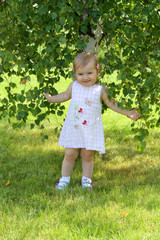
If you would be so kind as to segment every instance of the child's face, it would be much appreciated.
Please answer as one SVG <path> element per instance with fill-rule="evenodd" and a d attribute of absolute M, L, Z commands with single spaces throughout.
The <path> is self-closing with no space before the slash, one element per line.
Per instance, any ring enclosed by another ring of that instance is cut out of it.
<path fill-rule="evenodd" d="M 85 67 L 79 67 L 76 71 L 76 80 L 81 84 L 84 86 L 89 87 L 95 84 L 97 80 L 98 70 L 98 68 L 97 70 L 93 61 L 89 62 Z"/>

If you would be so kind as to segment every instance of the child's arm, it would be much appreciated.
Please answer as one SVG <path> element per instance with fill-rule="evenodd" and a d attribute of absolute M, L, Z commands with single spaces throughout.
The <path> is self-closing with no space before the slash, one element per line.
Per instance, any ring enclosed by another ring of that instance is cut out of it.
<path fill-rule="evenodd" d="M 43 93 L 43 94 L 46 98 L 49 103 L 59 103 L 67 101 L 71 99 L 72 89 L 73 81 L 69 86 L 66 91 L 53 96 L 52 96 L 48 93 Z"/>
<path fill-rule="evenodd" d="M 142 116 L 140 115 L 142 114 L 140 114 L 136 112 L 135 111 L 139 108 L 137 107 L 134 109 L 133 110 L 121 109 L 118 107 L 118 103 L 117 101 L 113 99 L 109 100 L 108 97 L 107 88 L 103 87 L 102 86 L 101 98 L 108 107 L 114 111 L 121 114 L 125 115 L 135 121 Z"/>

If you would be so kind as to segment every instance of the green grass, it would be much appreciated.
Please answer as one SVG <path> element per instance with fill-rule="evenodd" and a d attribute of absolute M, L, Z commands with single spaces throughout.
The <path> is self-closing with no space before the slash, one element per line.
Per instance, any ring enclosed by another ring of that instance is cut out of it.
<path fill-rule="evenodd" d="M 103 116 L 106 152 L 103 156 L 96 153 L 93 179 L 95 186 L 94 191 L 85 191 L 80 188 L 81 171 L 81 159 L 78 157 L 71 179 L 71 183 L 68 189 L 63 192 L 56 191 L 54 188 L 55 183 L 60 176 L 62 162 L 64 154 L 64 149 L 58 146 L 58 139 L 54 132 L 54 128 L 57 124 L 56 117 L 52 117 L 52 121 L 50 124 L 46 122 L 44 131 L 34 127 L 31 131 L 29 127 L 18 129 L 14 129 L 4 121 L 0 123 L 0 240 L 59 240 L 63 239 L 72 240 L 120 240 L 159 240 L 160 230 L 160 196 L 159 192 L 160 172 L 160 138 L 159 140 L 160 129 L 152 130 L 147 138 L 147 146 L 143 153 L 138 152 L 137 148 L 138 142 L 135 141 L 131 129 L 129 119 L 111 111 L 107 110 Z M 43 143 L 42 137 L 47 134 L 50 138 Z M 58 119 L 58 123 L 62 123 L 62 119 Z"/>
<path fill-rule="evenodd" d="M 60 175 L 61 165 L 64 153 L 64 149 L 57 145 L 58 140 L 50 124 L 43 130 L 43 134 L 48 134 L 49 138 L 46 142 L 42 142 L 41 130 L 36 128 L 31 131 L 28 127 L 22 129 L 14 130 L 5 123 L 1 123 L 0 128 L 0 240 L 41 239 L 118 239 L 128 240 L 132 239 L 136 240 L 143 239 L 159 240 L 160 228 L 160 197 L 159 192 L 160 170 L 159 147 L 160 143 L 159 136 L 160 130 L 152 131 L 147 140 L 147 147 L 143 153 L 137 151 L 137 142 L 134 141 L 129 124 L 129 120 L 110 111 L 107 111 L 108 114 L 103 116 L 105 130 L 106 150 L 106 155 L 95 154 L 95 166 L 93 178 L 96 188 L 92 191 L 83 191 L 80 186 L 81 172 L 81 162 L 78 158 L 73 172 L 69 189 L 63 192 L 59 192 L 54 189 L 54 185 L 57 179 Z M 5 183 L 9 183 L 8 187 Z"/>

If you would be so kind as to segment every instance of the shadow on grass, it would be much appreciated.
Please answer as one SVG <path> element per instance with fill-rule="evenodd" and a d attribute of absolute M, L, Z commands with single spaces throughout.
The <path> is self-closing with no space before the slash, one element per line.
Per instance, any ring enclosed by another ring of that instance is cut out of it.
<path fill-rule="evenodd" d="M 23 130 L 1 129 L 0 152 L 0 179 L 1 197 L 3 202 L 11 201 L 18 202 L 34 195 L 42 193 L 52 197 L 58 194 L 54 189 L 55 183 L 60 176 L 62 162 L 64 154 L 64 149 L 57 146 L 58 139 L 54 136 L 54 132 L 51 130 L 45 130 L 44 134 L 49 134 L 49 140 L 42 142 L 41 132 L 38 130 L 33 130 L 33 131 L 22 129 Z M 158 189 L 159 187 L 160 166 L 158 162 L 150 161 L 152 160 L 148 154 L 156 153 L 158 157 L 157 146 L 153 145 L 143 153 L 139 153 L 136 148 L 136 144 L 128 131 L 121 130 L 121 137 L 118 132 L 112 131 L 107 133 L 106 154 L 101 156 L 96 153 L 95 160 L 95 168 L 93 177 L 96 185 L 95 194 L 100 191 L 108 193 L 116 186 L 125 189 L 132 189 L 137 188 L 143 185 L 153 186 Z M 72 186 L 80 187 L 81 171 L 81 162 L 79 157 L 72 175 Z M 73 193 L 73 189 L 70 187 L 70 193 Z M 8 186 L 5 185 L 9 182 Z"/>

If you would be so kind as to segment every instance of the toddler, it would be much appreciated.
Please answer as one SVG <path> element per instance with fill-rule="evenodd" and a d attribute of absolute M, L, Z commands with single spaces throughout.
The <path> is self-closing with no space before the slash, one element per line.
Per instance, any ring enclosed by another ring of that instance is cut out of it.
<path fill-rule="evenodd" d="M 102 86 L 97 83 L 97 77 L 99 73 L 99 65 L 97 57 L 93 54 L 89 52 L 82 52 L 74 58 L 73 69 L 76 79 L 70 84 L 65 92 L 52 96 L 47 93 L 42 93 L 50 103 L 58 103 L 67 101 L 71 99 L 67 115 L 59 139 L 59 145 L 65 147 L 65 154 L 62 165 L 62 175 L 55 187 L 61 191 L 69 185 L 71 175 L 75 162 L 80 150 L 82 161 L 82 178 L 81 182 L 82 188 L 87 188 L 92 189 L 93 187 L 91 178 L 93 170 L 94 151 L 98 151 L 102 154 L 105 153 L 104 136 L 101 112 L 102 106 L 102 101 L 111 109 L 116 112 L 127 116 L 133 120 L 136 120 L 142 115 L 136 112 L 136 108 L 132 110 L 122 109 L 118 108 L 118 102 L 113 99 L 109 100 L 106 87 Z"/>

